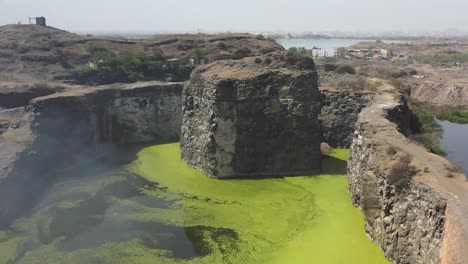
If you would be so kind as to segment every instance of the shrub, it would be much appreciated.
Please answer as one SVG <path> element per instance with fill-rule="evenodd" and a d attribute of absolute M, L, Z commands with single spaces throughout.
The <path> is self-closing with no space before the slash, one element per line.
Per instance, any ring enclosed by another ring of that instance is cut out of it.
<path fill-rule="evenodd" d="M 267 65 L 272 63 L 272 59 L 268 57 L 267 57 L 264 62 L 266 63 L 264 64 L 268 64 Z"/>
<path fill-rule="evenodd" d="M 336 68 L 335 72 L 338 74 L 355 74 L 356 72 L 356 70 L 350 65 L 340 65 Z"/>
<path fill-rule="evenodd" d="M 446 177 L 450 178 L 454 178 L 456 176 L 452 173 L 447 173 Z"/>
<path fill-rule="evenodd" d="M 216 47 L 222 50 L 224 50 L 228 48 L 228 47 L 225 43 L 221 41 L 222 42 L 218 42 L 216 46 L 218 46 Z"/>
<path fill-rule="evenodd" d="M 410 99 L 408 103 L 410 110 L 414 113 L 415 117 L 420 124 L 420 127 L 416 128 L 418 129 L 412 132 L 417 133 L 429 133 L 440 132 L 441 130 L 441 126 L 436 122 L 434 114 L 430 112 L 426 103 L 417 101 L 418 100 Z"/>
<path fill-rule="evenodd" d="M 257 57 L 258 58 L 255 58 L 254 62 L 257 64 L 261 64 L 262 63 L 262 59 Z"/>
<path fill-rule="evenodd" d="M 430 151 L 435 154 L 442 156 L 446 156 L 447 154 L 447 152 L 442 148 L 438 145 L 436 144 L 432 144 L 430 147 Z"/>
<path fill-rule="evenodd" d="M 410 166 L 412 158 L 408 155 L 404 155 L 399 157 L 399 159 L 394 163 L 389 172 L 388 179 L 389 184 L 394 186 L 396 191 L 402 191 L 405 187 L 409 185 L 410 180 L 415 173 L 415 167 L 411 165 Z"/>
<path fill-rule="evenodd" d="M 256 34 L 256 39 L 259 40 L 265 40 L 265 38 L 262 34 L 258 34 L 257 36 Z"/>
<path fill-rule="evenodd" d="M 398 151 L 395 147 L 391 146 L 389 148 L 388 146 L 386 153 L 388 154 L 386 155 L 392 156 L 396 155 L 398 152 Z"/>
<path fill-rule="evenodd" d="M 204 59 L 205 55 L 204 50 L 200 49 L 202 48 L 197 48 L 195 49 L 194 49 L 192 53 L 193 59 L 194 59 L 196 63 L 200 63 L 201 60 Z"/>
<path fill-rule="evenodd" d="M 437 113 L 437 118 L 441 120 L 446 120 L 453 123 L 466 124 L 468 124 L 468 110 L 454 110 L 452 111 L 445 111 L 438 114 Z"/>
<path fill-rule="evenodd" d="M 395 87 L 395 88 L 400 89 L 404 88 L 404 82 L 398 79 L 392 78 L 390 78 L 388 82 L 389 82 L 389 84 Z"/>

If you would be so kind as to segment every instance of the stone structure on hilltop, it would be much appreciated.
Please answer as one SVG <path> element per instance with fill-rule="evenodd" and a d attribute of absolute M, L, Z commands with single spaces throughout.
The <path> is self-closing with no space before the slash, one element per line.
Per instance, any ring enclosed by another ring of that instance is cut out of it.
<path fill-rule="evenodd" d="M 321 165 L 320 142 L 320 124 L 318 118 L 320 111 L 320 97 L 317 81 L 317 74 L 312 58 L 290 58 L 280 53 L 267 58 L 248 58 L 236 61 L 219 61 L 195 70 L 189 83 L 185 86 L 183 94 L 183 122 L 181 132 L 181 147 L 182 159 L 190 165 L 213 177 L 224 178 L 258 176 L 300 175 L 319 171 Z"/>

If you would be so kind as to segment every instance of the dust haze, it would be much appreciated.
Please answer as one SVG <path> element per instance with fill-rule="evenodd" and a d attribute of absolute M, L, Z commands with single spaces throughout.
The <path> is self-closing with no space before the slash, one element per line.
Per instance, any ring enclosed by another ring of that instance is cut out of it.
<path fill-rule="evenodd" d="M 114 0 L 93 1 L 89 0 L 75 1 L 51 0 L 0 0 L 0 24 L 28 23 L 28 16 L 46 16 L 49 25 L 79 33 L 130 32 L 152 33 L 175 32 L 224 32 L 228 31 L 257 32 L 317 32 L 330 31 L 353 32 L 373 32 L 430 33 L 458 33 L 467 31 L 463 25 L 468 24 L 466 13 L 468 9 L 468 1 L 460 0 L 437 1 L 433 0 L 396 0 L 392 1 L 376 0 L 364 0 L 346 1 L 342 0 L 320 1 L 292 0 L 240 0 L 234 1 L 202 0 L 198 1 L 188 0 L 171 1 L 167 0 L 136 0 L 132 1 Z"/>

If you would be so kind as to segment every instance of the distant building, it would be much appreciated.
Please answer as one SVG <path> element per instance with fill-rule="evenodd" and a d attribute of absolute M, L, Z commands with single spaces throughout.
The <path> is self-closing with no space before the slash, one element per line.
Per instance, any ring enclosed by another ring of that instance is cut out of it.
<path fill-rule="evenodd" d="M 42 26 L 46 27 L 47 26 L 46 23 L 46 18 L 44 17 L 36 17 L 36 25 Z"/>
<path fill-rule="evenodd" d="M 381 49 L 381 51 L 380 52 L 382 57 L 385 58 L 389 57 L 389 51 L 386 49 Z"/>
<path fill-rule="evenodd" d="M 32 17 L 34 18 L 29 17 L 29 24 L 32 24 L 31 20 L 35 20 L 36 24 L 37 25 L 46 27 L 47 26 L 46 23 L 46 18 L 42 16 L 43 17 Z"/>
<path fill-rule="evenodd" d="M 315 58 L 324 58 L 325 56 L 325 50 L 324 50 L 320 48 L 315 48 L 315 46 L 312 50 L 312 56 Z"/>
<path fill-rule="evenodd" d="M 326 49 L 325 52 L 324 57 L 327 58 L 333 58 L 337 57 L 337 50 L 335 49 Z"/>

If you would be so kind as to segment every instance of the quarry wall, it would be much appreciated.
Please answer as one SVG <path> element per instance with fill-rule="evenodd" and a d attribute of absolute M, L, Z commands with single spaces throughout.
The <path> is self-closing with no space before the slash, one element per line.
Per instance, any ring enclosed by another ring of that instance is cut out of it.
<path fill-rule="evenodd" d="M 450 233 L 446 223 L 451 219 L 459 219 L 464 209 L 457 206 L 460 202 L 449 193 L 458 192 L 462 195 L 463 191 L 453 189 L 464 176 L 450 174 L 450 163 L 441 157 L 431 154 L 405 137 L 400 131 L 405 131 L 410 118 L 405 101 L 395 95 L 391 88 L 387 87 L 388 91 L 376 95 L 372 105 L 362 110 L 356 123 L 348 166 L 349 190 L 353 203 L 363 211 L 366 222 L 366 232 L 383 250 L 386 256 L 396 263 L 464 263 L 460 257 L 456 257 L 454 261 L 447 261 L 447 257 L 459 254 L 459 248 L 463 248 L 462 242 L 466 237 L 466 233 L 460 235 L 465 238 L 455 241 L 446 235 Z M 451 250 L 444 250 L 446 243 L 452 245 Z M 459 225 L 457 230 L 464 230 Z"/>

